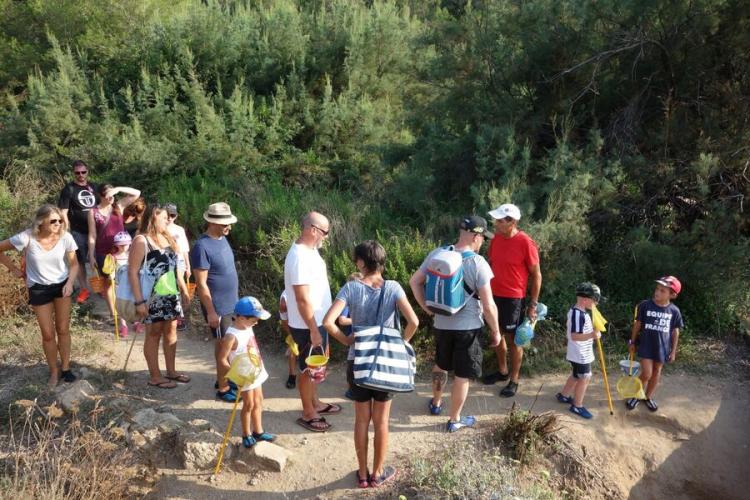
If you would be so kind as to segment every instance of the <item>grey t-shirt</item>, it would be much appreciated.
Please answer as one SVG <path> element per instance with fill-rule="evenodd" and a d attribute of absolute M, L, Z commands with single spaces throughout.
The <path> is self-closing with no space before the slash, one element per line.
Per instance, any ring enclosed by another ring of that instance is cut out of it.
<path fill-rule="evenodd" d="M 466 306 L 453 316 L 434 315 L 434 327 L 443 330 L 471 330 L 480 328 L 484 325 L 483 312 L 478 293 L 478 289 L 490 283 L 494 275 L 487 261 L 481 256 L 477 254 L 473 256 L 463 260 L 464 281 L 469 288 L 475 292 L 473 296 L 467 300 Z M 428 264 L 432 257 L 439 249 L 434 249 L 426 258 L 420 267 L 420 271 L 426 274 Z"/>
<path fill-rule="evenodd" d="M 377 310 L 381 289 L 372 287 L 357 280 L 353 280 L 346 283 L 338 293 L 336 299 L 344 302 L 348 308 L 352 322 L 352 327 L 361 326 L 373 326 L 380 325 L 381 320 L 385 316 L 385 327 L 400 328 L 396 323 L 396 302 L 406 294 L 398 282 L 390 280 L 385 280 L 383 286 L 384 297 L 379 317 L 377 314 Z M 352 344 L 349 351 L 348 359 L 354 359 L 354 347 Z"/>

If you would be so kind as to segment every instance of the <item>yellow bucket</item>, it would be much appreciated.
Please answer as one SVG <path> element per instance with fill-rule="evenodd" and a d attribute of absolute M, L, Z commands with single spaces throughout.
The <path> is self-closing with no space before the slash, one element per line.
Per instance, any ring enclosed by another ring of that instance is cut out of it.
<path fill-rule="evenodd" d="M 309 366 L 314 367 L 318 367 L 325 366 L 328 362 L 329 358 L 324 355 L 311 355 L 306 358 L 305 363 Z"/>

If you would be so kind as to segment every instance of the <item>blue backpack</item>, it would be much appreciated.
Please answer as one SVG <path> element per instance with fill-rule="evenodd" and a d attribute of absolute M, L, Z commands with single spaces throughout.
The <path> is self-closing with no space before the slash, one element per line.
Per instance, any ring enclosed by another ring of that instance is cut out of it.
<path fill-rule="evenodd" d="M 463 260 L 473 257 L 476 253 L 472 251 L 459 252 L 455 251 L 453 245 L 436 250 L 427 264 L 425 290 L 425 300 L 429 309 L 436 314 L 450 316 L 454 315 L 464 308 L 468 300 L 474 295 L 474 291 L 469 288 L 464 281 Z"/>

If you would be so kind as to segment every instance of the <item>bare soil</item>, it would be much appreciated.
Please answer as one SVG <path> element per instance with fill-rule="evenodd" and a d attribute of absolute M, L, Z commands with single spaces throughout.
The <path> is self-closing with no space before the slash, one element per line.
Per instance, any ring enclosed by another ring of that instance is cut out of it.
<path fill-rule="evenodd" d="M 558 411 L 563 425 L 558 435 L 568 452 L 588 465 L 590 480 L 585 496 L 593 498 L 746 498 L 750 487 L 750 426 L 750 392 L 747 378 L 687 375 L 667 369 L 658 393 L 659 411 L 652 413 L 643 405 L 630 412 L 616 399 L 614 415 L 610 415 L 600 376 L 596 375 L 586 397 L 586 404 L 596 417 L 588 422 L 570 414 L 565 405 L 558 404 L 553 396 L 560 389 L 567 375 L 555 375 L 522 380 L 516 400 L 523 408 L 533 408 L 533 412 Z M 326 433 L 311 433 L 295 424 L 301 408 L 296 391 L 284 388 L 287 372 L 285 356 L 267 350 L 262 354 L 271 377 L 265 384 L 264 425 L 267 431 L 280 435 L 277 443 L 293 453 L 290 462 L 282 473 L 240 474 L 227 469 L 211 481 L 211 471 L 196 474 L 168 466 L 175 461 L 165 457 L 160 479 L 149 496 L 153 498 L 338 498 L 356 495 L 399 494 L 394 490 L 364 492 L 353 489 L 356 461 L 352 435 L 354 411 L 352 403 L 343 397 L 346 386 L 343 366 L 334 366 L 319 390 L 323 400 L 343 405 L 343 413 L 328 417 L 334 428 Z M 128 366 L 126 391 L 164 402 L 181 420 L 208 419 L 217 429 L 226 429 L 232 405 L 214 399 L 214 374 L 213 345 L 195 333 L 180 334 L 177 357 L 179 370 L 191 375 L 192 381 L 169 390 L 146 387 L 146 366 L 142 354 L 142 338 L 138 338 Z M 391 419 L 390 461 L 398 466 L 415 456 L 428 456 L 440 448 L 439 443 L 454 437 L 443 432 L 447 417 L 428 416 L 426 409 L 430 388 L 427 382 L 419 384 L 414 394 L 395 396 Z M 473 384 L 464 413 L 477 415 L 480 428 L 507 414 L 514 400 L 497 397 L 500 387 Z M 565 467 L 565 460 L 551 460 L 557 464 L 558 484 L 587 484 L 587 479 L 576 482 L 577 467 Z M 123 361 L 130 343 L 111 344 L 111 356 L 101 356 L 110 369 Z M 237 438 L 241 433 L 238 420 L 231 433 Z M 619 373 L 610 373 L 613 388 Z"/>

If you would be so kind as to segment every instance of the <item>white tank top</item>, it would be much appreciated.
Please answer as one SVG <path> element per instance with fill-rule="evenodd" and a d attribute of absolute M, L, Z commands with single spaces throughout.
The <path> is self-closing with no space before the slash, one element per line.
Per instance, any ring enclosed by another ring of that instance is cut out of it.
<path fill-rule="evenodd" d="M 229 357 L 230 365 L 234 358 L 238 355 L 246 353 L 248 349 L 255 350 L 261 359 L 261 373 L 252 384 L 246 385 L 242 387 L 241 392 L 242 392 L 260 387 L 268 378 L 268 374 L 263 363 L 252 328 L 242 329 L 238 329 L 231 325 L 227 330 L 225 335 L 234 335 L 238 343 L 236 349 L 230 352 Z"/>

